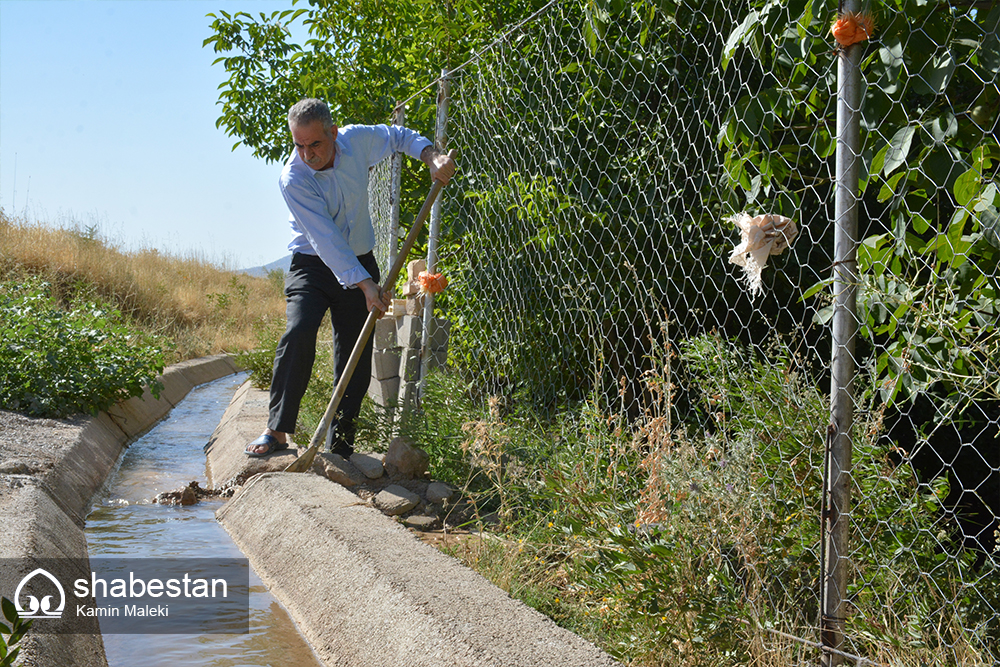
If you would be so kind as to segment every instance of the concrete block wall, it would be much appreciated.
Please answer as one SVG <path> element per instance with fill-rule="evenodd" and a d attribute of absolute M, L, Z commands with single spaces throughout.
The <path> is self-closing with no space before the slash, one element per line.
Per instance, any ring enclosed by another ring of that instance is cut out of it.
<path fill-rule="evenodd" d="M 422 367 L 421 348 L 423 323 L 422 316 L 422 296 L 417 296 L 395 300 L 388 314 L 376 323 L 375 331 L 371 382 L 369 388 L 369 396 L 380 406 L 407 410 L 413 408 L 417 399 Z M 443 318 L 435 318 L 429 328 L 430 338 L 428 351 L 431 369 L 446 365 L 450 322 Z"/>

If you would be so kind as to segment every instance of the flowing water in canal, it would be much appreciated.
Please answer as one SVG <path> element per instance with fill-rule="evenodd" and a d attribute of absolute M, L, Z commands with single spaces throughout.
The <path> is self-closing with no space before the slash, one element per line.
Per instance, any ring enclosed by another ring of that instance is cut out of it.
<path fill-rule="evenodd" d="M 86 523 L 90 557 L 139 558 L 240 558 L 244 557 L 214 516 L 225 500 L 206 499 L 187 507 L 159 505 L 150 502 L 158 493 L 178 489 L 195 479 L 205 486 L 205 456 L 203 450 L 245 374 L 224 378 L 194 389 L 168 416 L 126 450 L 119 469 L 96 499 Z M 264 666 L 279 667 L 319 667 L 319 663 L 286 613 L 254 573 L 250 571 L 250 632 L 240 635 L 113 634 L 103 636 L 110 667 L 208 667 Z"/>

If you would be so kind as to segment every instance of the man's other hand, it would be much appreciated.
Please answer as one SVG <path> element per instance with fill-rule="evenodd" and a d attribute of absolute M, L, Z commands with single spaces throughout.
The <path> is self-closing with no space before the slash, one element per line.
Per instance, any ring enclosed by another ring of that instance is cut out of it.
<path fill-rule="evenodd" d="M 385 314 L 392 301 L 390 292 L 385 291 L 370 278 L 368 278 L 358 284 L 364 293 L 366 299 L 367 309 L 370 313 L 374 308 L 379 312 L 378 319 L 381 319 Z"/>
<path fill-rule="evenodd" d="M 451 178 L 455 174 L 456 166 L 455 161 L 450 158 L 447 154 L 441 153 L 432 146 L 428 146 L 421 152 L 420 159 L 427 164 L 430 171 L 431 180 L 440 180 L 443 185 L 447 185 Z"/>

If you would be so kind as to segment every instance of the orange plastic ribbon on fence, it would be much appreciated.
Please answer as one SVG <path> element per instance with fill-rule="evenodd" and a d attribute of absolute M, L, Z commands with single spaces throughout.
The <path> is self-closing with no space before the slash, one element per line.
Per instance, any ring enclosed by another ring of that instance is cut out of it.
<path fill-rule="evenodd" d="M 439 293 L 447 287 L 448 283 L 448 279 L 440 273 L 434 274 L 430 274 L 425 271 L 421 271 L 418 276 L 422 291 L 432 294 Z"/>
<path fill-rule="evenodd" d="M 870 39 L 875 30 L 874 20 L 869 13 L 846 12 L 838 17 L 831 27 L 831 32 L 839 45 L 844 48 L 863 41 Z"/>

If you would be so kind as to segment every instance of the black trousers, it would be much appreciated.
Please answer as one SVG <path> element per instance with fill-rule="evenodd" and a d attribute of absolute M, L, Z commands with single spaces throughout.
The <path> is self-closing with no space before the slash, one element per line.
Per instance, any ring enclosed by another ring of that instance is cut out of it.
<path fill-rule="evenodd" d="M 335 383 L 339 381 L 368 315 L 365 296 L 361 288 L 347 289 L 342 287 L 332 272 L 319 257 L 295 252 L 285 283 L 287 329 L 279 342 L 273 367 L 268 428 L 282 433 L 294 433 L 301 400 L 306 390 L 315 358 L 317 334 L 327 309 L 331 312 L 335 374 Z M 333 436 L 330 447 L 339 453 L 353 450 L 355 431 L 354 422 L 370 383 L 373 340 L 371 336 L 350 380 L 331 429 Z M 369 253 L 357 258 L 376 282 L 380 282 L 380 273 L 373 254 Z"/>

